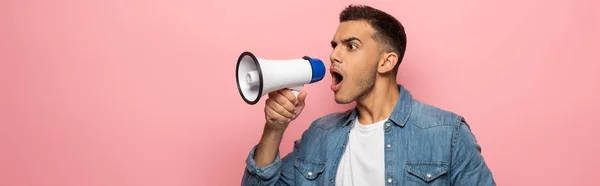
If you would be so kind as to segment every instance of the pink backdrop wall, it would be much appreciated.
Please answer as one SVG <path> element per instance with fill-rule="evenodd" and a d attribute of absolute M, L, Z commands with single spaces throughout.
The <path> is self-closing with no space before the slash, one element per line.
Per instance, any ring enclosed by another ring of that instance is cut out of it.
<path fill-rule="evenodd" d="M 482 147 L 485 158 L 500 185 L 598 185 L 596 173 L 599 166 L 600 96 L 600 21 L 598 1 L 586 0 L 477 1 L 473 0 L 443 1 L 316 1 L 205 1 L 177 0 L 173 1 L 117 0 L 80 1 L 72 0 L 39 1 L 29 0 L 3 0 L 0 6 L 0 186 L 146 186 L 239 185 L 247 152 L 258 142 L 263 126 L 263 102 L 254 106 L 246 105 L 238 95 L 234 77 L 235 61 L 242 51 L 249 50 L 264 58 L 285 59 L 308 55 L 324 59 L 328 67 L 329 42 L 337 26 L 337 15 L 349 2 L 367 3 L 396 15 L 407 28 L 408 50 L 398 78 L 420 100 L 459 113 L 467 118 Z M 294 141 L 312 120 L 327 113 L 346 109 L 353 105 L 335 105 L 329 88 L 330 76 L 324 82 L 307 86 L 309 104 L 301 117 L 289 127 L 281 148 L 282 153 L 289 152 Z"/>

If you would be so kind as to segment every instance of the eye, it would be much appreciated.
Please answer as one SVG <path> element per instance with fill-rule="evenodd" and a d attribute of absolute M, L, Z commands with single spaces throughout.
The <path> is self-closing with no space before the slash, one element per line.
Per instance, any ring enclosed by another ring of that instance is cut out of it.
<path fill-rule="evenodd" d="M 348 43 L 346 47 L 349 49 L 347 50 L 353 50 L 357 49 L 357 46 L 355 44 L 349 43 Z"/>

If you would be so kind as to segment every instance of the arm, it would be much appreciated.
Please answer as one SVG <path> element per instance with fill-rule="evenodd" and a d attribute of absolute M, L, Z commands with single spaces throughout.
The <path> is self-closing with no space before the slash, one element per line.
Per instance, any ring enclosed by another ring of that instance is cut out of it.
<path fill-rule="evenodd" d="M 273 134 L 269 134 L 265 132 L 260 143 L 253 148 L 246 159 L 246 168 L 242 180 L 242 185 L 246 186 L 261 185 L 284 185 L 288 186 L 293 184 L 293 161 L 295 158 L 296 149 L 300 142 L 300 140 L 295 141 L 294 150 L 282 159 L 278 149 L 282 135 Z"/>
<path fill-rule="evenodd" d="M 487 166 L 481 153 L 481 147 L 477 142 L 467 123 L 463 120 L 454 133 L 452 149 L 452 159 L 451 172 L 450 176 L 452 185 L 467 185 L 490 186 L 495 186 L 496 184 L 493 178 L 491 171 Z"/>
<path fill-rule="evenodd" d="M 305 131 L 300 139 L 295 141 L 294 144 L 293 151 L 281 159 L 278 150 L 276 153 L 275 160 L 270 164 L 263 167 L 257 166 L 255 159 L 253 158 L 257 151 L 258 145 L 253 148 L 250 153 L 246 160 L 246 169 L 242 181 L 243 186 L 265 185 L 274 186 L 289 186 L 294 185 L 294 160 L 298 151 L 298 149 L 304 136 L 307 131 Z"/>
<path fill-rule="evenodd" d="M 282 159 L 280 157 L 279 148 L 284 132 L 290 121 L 295 119 L 301 112 L 305 105 L 306 92 L 301 92 L 297 98 L 288 90 L 283 90 L 270 93 L 265 106 L 265 116 L 267 121 L 259 144 L 254 147 L 249 154 L 246 160 L 246 168 L 242 180 L 242 185 L 291 185 L 293 180 L 293 162 L 295 158 L 296 149 L 300 142 L 296 141 L 294 147 L 294 151 Z"/>

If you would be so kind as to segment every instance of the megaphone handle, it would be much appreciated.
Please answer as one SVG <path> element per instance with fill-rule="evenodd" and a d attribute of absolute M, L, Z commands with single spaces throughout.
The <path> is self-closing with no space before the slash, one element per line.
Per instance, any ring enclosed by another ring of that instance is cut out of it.
<path fill-rule="evenodd" d="M 287 88 L 290 89 L 295 96 L 298 97 L 298 95 L 303 87 L 303 85 L 301 85 L 299 86 Z"/>

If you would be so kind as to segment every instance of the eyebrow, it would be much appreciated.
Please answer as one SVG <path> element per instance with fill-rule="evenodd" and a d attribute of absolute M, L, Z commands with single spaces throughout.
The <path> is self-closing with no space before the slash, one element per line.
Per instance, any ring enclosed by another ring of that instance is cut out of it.
<path fill-rule="evenodd" d="M 350 37 L 345 39 L 344 40 L 343 38 L 342 43 L 347 43 L 355 40 L 362 44 L 362 41 L 356 37 Z M 331 41 L 331 45 L 334 49 L 337 45 L 338 44 L 334 41 Z"/>

